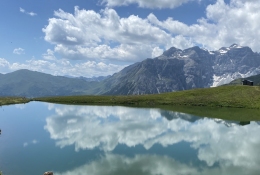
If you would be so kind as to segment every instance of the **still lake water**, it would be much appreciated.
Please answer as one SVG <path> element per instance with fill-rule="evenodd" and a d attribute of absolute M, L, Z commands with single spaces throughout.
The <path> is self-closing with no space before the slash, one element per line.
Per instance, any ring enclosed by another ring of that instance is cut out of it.
<path fill-rule="evenodd" d="M 238 122 L 215 119 L 201 118 L 187 114 L 157 109 L 151 109 L 122 107 L 61 105 L 36 102 L 32 102 L 27 104 L 6 106 L 0 107 L 0 127 L 2 131 L 0 138 L 0 169 L 4 175 L 40 175 L 47 171 L 54 171 L 54 175 L 171 175 L 234 175 L 258 175 L 260 171 L 260 126 L 258 122 L 251 122 L 247 125 L 241 126 Z"/>

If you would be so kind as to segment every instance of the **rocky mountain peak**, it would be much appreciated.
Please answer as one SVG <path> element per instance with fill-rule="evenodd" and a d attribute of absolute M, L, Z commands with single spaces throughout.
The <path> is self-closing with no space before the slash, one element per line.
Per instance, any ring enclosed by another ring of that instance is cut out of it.
<path fill-rule="evenodd" d="M 185 50 L 193 50 L 197 52 L 204 51 L 204 50 L 197 46 L 193 46 L 195 47 L 192 47 L 188 49 Z"/>
<path fill-rule="evenodd" d="M 253 52 L 250 47 L 246 46 L 242 46 L 237 44 L 232 44 L 231 46 L 226 49 L 229 50 L 241 50 L 239 51 L 243 50 L 246 51 Z"/>
<path fill-rule="evenodd" d="M 251 50 L 252 49 L 246 46 L 241 46 L 237 44 L 233 44 L 229 47 L 222 47 L 218 50 L 214 52 L 218 55 L 222 55 L 227 56 L 226 54 L 230 55 L 245 54 L 251 54 L 254 52 Z"/>
<path fill-rule="evenodd" d="M 233 44 L 228 48 L 235 48 L 240 47 L 242 46 L 238 46 L 240 45 L 233 43 L 235 44 Z"/>
<path fill-rule="evenodd" d="M 171 57 L 175 55 L 177 51 L 178 52 L 181 52 L 183 50 L 173 47 L 171 47 L 171 48 L 163 52 L 163 55 L 167 57 Z"/>
<path fill-rule="evenodd" d="M 196 55 L 210 54 L 209 53 L 207 50 L 203 49 L 199 48 L 201 47 L 195 46 L 184 50 L 183 49 L 183 53 L 187 55 L 191 55 L 190 56 L 195 54 Z"/>

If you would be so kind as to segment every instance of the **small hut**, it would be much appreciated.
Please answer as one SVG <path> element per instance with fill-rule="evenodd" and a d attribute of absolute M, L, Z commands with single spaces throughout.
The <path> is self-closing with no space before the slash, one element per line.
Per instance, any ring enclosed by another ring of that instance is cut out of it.
<path fill-rule="evenodd" d="M 242 85 L 246 85 L 253 86 L 253 81 L 249 80 L 245 80 L 247 79 L 243 80 L 242 81 Z"/>

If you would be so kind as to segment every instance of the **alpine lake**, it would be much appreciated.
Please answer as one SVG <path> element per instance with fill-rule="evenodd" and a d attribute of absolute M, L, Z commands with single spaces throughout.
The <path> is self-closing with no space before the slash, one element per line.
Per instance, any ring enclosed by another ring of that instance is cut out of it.
<path fill-rule="evenodd" d="M 31 102 L 26 104 L 4 106 L 0 107 L 0 169 L 3 175 L 40 175 L 47 171 L 53 171 L 55 175 L 210 175 L 259 175 L 260 169 L 260 121 L 230 121 L 221 119 L 202 117 L 175 111 L 156 108 L 140 108 L 116 106 L 95 106 L 54 104 L 41 102 Z"/>

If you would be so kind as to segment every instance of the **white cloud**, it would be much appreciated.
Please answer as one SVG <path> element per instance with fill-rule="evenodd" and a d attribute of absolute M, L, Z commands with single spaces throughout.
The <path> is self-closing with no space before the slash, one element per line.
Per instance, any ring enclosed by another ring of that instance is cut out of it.
<path fill-rule="evenodd" d="M 47 53 L 42 56 L 46 59 L 38 59 L 40 60 L 33 59 L 27 60 L 23 63 L 16 62 L 12 63 L 6 60 L 7 59 L 0 58 L 0 61 L 1 73 L 5 73 L 21 69 L 25 69 L 42 72 L 54 75 L 68 75 L 77 77 L 82 76 L 86 77 L 101 76 L 111 75 L 114 73 L 119 71 L 125 67 L 127 65 L 118 65 L 109 63 L 109 64 L 100 61 L 100 62 L 93 61 L 77 62 L 72 62 L 68 60 L 62 59 L 56 59 L 51 50 L 47 50 Z"/>
<path fill-rule="evenodd" d="M 22 8 L 20 6 L 20 12 L 23 13 L 24 13 L 31 16 L 36 16 L 37 14 L 33 12 L 28 12 Z"/>
<path fill-rule="evenodd" d="M 31 144 L 35 144 L 39 143 L 39 141 L 35 139 L 30 142 L 25 142 L 23 143 L 23 147 L 26 147 L 30 145 Z"/>
<path fill-rule="evenodd" d="M 160 56 L 163 52 L 163 49 L 158 48 L 160 47 L 155 47 L 152 52 L 152 58 Z"/>
<path fill-rule="evenodd" d="M 49 24 L 42 30 L 45 34 L 45 40 L 55 45 L 55 52 L 62 54 L 64 57 L 74 59 L 109 59 L 135 62 L 152 56 L 152 53 L 154 49 L 161 45 L 162 45 L 164 49 L 165 44 L 171 45 L 171 35 L 162 30 L 158 27 L 151 25 L 147 19 L 143 19 L 137 16 L 131 15 L 127 18 L 122 18 L 117 14 L 115 10 L 106 8 L 99 13 L 97 13 L 91 10 L 81 10 L 76 6 L 74 15 L 60 10 L 55 12 L 55 18 L 49 19 Z"/>
<path fill-rule="evenodd" d="M 124 6 L 132 4 L 138 4 L 139 7 L 150 8 L 160 8 L 158 9 L 167 8 L 175 8 L 183 4 L 194 0 L 159 0 L 161 1 L 153 0 L 103 0 L 102 3 L 105 4 L 110 7 L 117 6 Z"/>
<path fill-rule="evenodd" d="M 241 45 L 249 46 L 255 51 L 260 51 L 259 45 L 260 43 L 260 23 L 255 22 L 260 18 L 260 1 L 254 0 L 249 1 L 241 0 L 231 0 L 229 5 L 223 0 L 217 0 L 215 4 L 208 5 L 205 11 L 206 17 L 198 19 L 196 24 L 188 25 L 171 17 L 165 20 L 160 20 L 153 14 L 148 15 L 146 19 L 133 15 L 124 18 L 119 16 L 114 9 L 107 8 L 98 12 L 76 8 L 74 14 L 69 13 L 62 10 L 55 11 L 55 17 L 49 19 L 49 24 L 42 30 L 45 34 L 45 40 L 55 45 L 53 50 L 66 58 L 73 59 L 110 60 L 116 60 L 132 62 L 140 61 L 150 57 L 153 57 L 163 52 L 157 48 L 165 50 L 173 46 L 182 49 L 198 45 L 211 50 L 216 50 L 223 46 L 229 46 L 234 43 Z M 107 0 L 102 2 L 110 6 L 127 5 L 133 3 L 137 3 L 143 7 L 148 7 L 153 5 L 152 1 L 122 0 Z M 170 3 L 174 4 L 178 1 L 164 1 L 156 4 L 171 7 Z M 179 1 L 177 2 L 184 3 L 189 1 Z"/>
<path fill-rule="evenodd" d="M 54 51 L 50 50 L 52 49 L 47 49 L 47 53 L 45 53 L 42 55 L 44 59 L 49 60 L 56 60 L 56 58 L 54 54 Z"/>
<path fill-rule="evenodd" d="M 20 12 L 25 13 L 25 10 L 24 9 L 20 7 Z"/>
<path fill-rule="evenodd" d="M 151 14 L 148 17 L 149 21 L 153 24 L 165 30 L 174 35 L 180 35 L 190 39 L 193 44 L 203 45 L 205 47 L 209 49 L 218 49 L 224 46 L 229 46 L 234 43 L 238 43 L 238 44 L 252 47 L 256 51 L 260 51 L 258 46 L 260 37 L 258 28 L 260 27 L 260 24 L 255 22 L 260 16 L 259 9 L 260 11 L 260 1 L 252 0 L 253 1 L 235 0 L 231 0 L 230 4 L 226 4 L 223 0 L 217 0 L 216 4 L 209 5 L 206 9 L 206 19 L 202 18 L 198 20 L 197 24 L 190 25 L 186 25 L 185 23 L 169 18 L 164 21 L 159 21 L 155 15 Z"/>
<path fill-rule="evenodd" d="M 39 141 L 38 142 L 35 138 L 32 142 L 33 144 L 37 144 Z"/>
<path fill-rule="evenodd" d="M 10 64 L 6 59 L 2 58 L 0 58 L 0 66 L 3 67 L 9 67 L 10 65 Z"/>
<path fill-rule="evenodd" d="M 24 54 L 24 49 L 20 48 L 15 48 L 13 51 L 14 54 L 18 54 L 19 55 Z"/>

